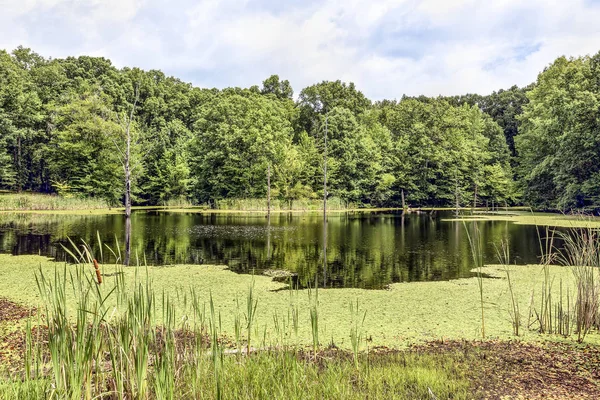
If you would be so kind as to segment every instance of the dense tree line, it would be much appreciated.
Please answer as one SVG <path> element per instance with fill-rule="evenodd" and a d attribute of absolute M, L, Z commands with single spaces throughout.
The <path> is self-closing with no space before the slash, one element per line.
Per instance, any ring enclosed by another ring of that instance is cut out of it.
<path fill-rule="evenodd" d="M 145 71 L 135 68 L 116 69 L 108 59 L 82 56 L 48 60 L 21 46 L 11 53 L 0 50 L 0 189 L 57 193 L 64 196 L 101 197 L 115 204 L 122 201 L 124 184 L 119 152 L 125 138 L 125 124 L 137 96 L 132 128 L 133 199 L 135 204 L 164 204 L 177 199 L 212 204 L 218 199 L 266 197 L 266 170 L 271 170 L 272 196 L 286 201 L 321 198 L 325 130 L 327 135 L 328 196 L 370 205 L 400 205 L 403 197 L 408 205 L 481 205 L 486 203 L 515 204 L 522 202 L 536 206 L 565 208 L 600 205 L 600 77 L 599 56 L 574 59 L 560 58 L 526 88 L 513 87 L 487 96 L 473 95 L 431 98 L 422 97 L 372 103 L 352 83 L 322 82 L 302 89 L 295 100 L 291 84 L 275 75 L 264 80 L 262 87 L 214 89 L 198 88 L 155 70 Z"/>

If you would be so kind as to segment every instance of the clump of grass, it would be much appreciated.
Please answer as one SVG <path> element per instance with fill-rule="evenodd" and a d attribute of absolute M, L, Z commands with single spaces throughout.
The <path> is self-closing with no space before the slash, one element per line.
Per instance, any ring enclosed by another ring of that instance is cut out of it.
<path fill-rule="evenodd" d="M 253 282 L 249 288 L 246 303 L 247 312 L 246 317 L 247 326 L 246 324 L 247 332 L 247 353 L 249 356 L 251 349 L 251 344 L 252 330 L 254 326 L 258 301 L 255 297 L 254 292 L 254 284 Z"/>
<path fill-rule="evenodd" d="M 512 279 L 511 281 L 510 258 L 510 248 L 507 240 L 502 240 L 501 243 L 500 248 L 496 248 L 497 257 L 504 270 L 506 276 L 510 298 L 510 304 L 509 313 L 511 320 L 514 335 L 519 337 L 521 324 L 521 315 L 519 307 L 519 303 L 515 294 Z"/>
<path fill-rule="evenodd" d="M 463 222 L 466 230 L 474 266 L 477 271 L 477 279 L 479 292 L 481 315 L 481 334 L 483 339 L 486 335 L 485 330 L 484 295 L 484 289 L 483 285 L 484 281 L 483 269 L 484 265 L 483 258 L 483 246 L 481 234 L 477 222 L 472 223 L 473 233 L 471 234 L 468 229 L 465 222 Z"/>
<path fill-rule="evenodd" d="M 600 270 L 600 234 L 597 228 L 588 227 L 586 228 L 573 228 L 566 232 L 558 232 L 564 244 L 562 248 L 558 253 L 558 259 L 562 264 L 571 266 L 575 279 L 575 294 L 576 298 L 574 304 L 575 330 L 578 336 L 578 341 L 582 342 L 592 328 L 600 329 L 600 280 L 597 276 Z"/>
<path fill-rule="evenodd" d="M 534 316 L 534 322 L 529 324 L 530 328 L 532 324 L 537 324 L 539 333 L 553 333 L 554 329 L 553 313 L 554 309 L 553 304 L 553 289 L 554 279 L 550 273 L 550 267 L 556 259 L 555 246 L 555 232 L 548 227 L 545 227 L 545 235 L 541 234 L 539 228 L 536 228 L 538 235 L 538 241 L 540 249 L 543 279 L 540 298 L 540 309 L 535 306 L 533 293 L 532 296 L 532 301 L 530 304 L 530 316 Z M 559 300 L 559 306 L 562 306 L 562 296 Z"/>
<path fill-rule="evenodd" d="M 252 211 L 267 211 L 267 199 L 222 199 L 216 201 L 215 208 L 221 210 Z M 323 210 L 323 200 L 311 199 L 301 199 L 289 201 L 288 200 L 271 199 L 271 211 L 292 210 L 292 211 L 311 210 Z M 361 208 L 365 206 L 357 203 L 347 202 L 339 197 L 332 197 L 327 200 L 327 208 L 331 210 L 341 210 Z"/>
<path fill-rule="evenodd" d="M 586 228 L 572 228 L 566 231 L 552 231 L 546 226 L 546 233 L 544 237 L 538 232 L 544 277 L 542 285 L 540 308 L 536 308 L 532 303 L 531 307 L 540 333 L 555 333 L 568 337 L 575 328 L 578 342 L 583 342 L 585 338 L 591 329 L 600 329 L 600 282 L 596 276 L 600 268 L 600 236 L 597 228 L 590 226 Z M 568 285 L 564 291 L 562 278 L 560 282 L 558 300 L 553 299 L 553 291 L 554 278 L 550 273 L 550 266 L 553 262 L 571 267 L 575 279 L 574 301 L 572 301 L 571 289 Z M 555 243 L 555 236 L 563 243 L 562 247 L 557 247 Z"/>
<path fill-rule="evenodd" d="M 109 208 L 110 204 L 103 199 L 93 198 L 61 197 L 63 196 L 22 192 L 24 193 L 6 193 L 0 194 L 0 210 L 5 211 L 51 210 L 73 210 L 96 209 L 102 209 Z"/>
<path fill-rule="evenodd" d="M 315 289 L 313 290 L 309 288 L 308 290 L 309 304 L 309 308 L 311 327 L 313 353 L 316 359 L 317 353 L 319 349 L 319 308 L 318 291 L 318 287 L 315 279 Z"/>
<path fill-rule="evenodd" d="M 177 207 L 182 208 L 193 207 L 194 205 L 190 200 L 184 197 L 178 197 L 176 198 L 171 198 L 160 202 L 161 205 L 167 207 Z"/>
<path fill-rule="evenodd" d="M 359 366 L 359 359 L 360 345 L 362 341 L 364 332 L 363 330 L 364 326 L 364 322 L 367 314 L 366 311 L 360 312 L 359 307 L 359 303 L 357 299 L 356 302 L 350 302 L 351 327 L 350 330 L 350 341 L 355 365 L 358 370 Z"/>

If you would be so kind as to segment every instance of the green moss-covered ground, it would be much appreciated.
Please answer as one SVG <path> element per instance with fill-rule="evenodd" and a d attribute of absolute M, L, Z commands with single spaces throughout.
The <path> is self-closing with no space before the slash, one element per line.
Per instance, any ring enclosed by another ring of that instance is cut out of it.
<path fill-rule="evenodd" d="M 435 339 L 476 339 L 481 337 L 481 315 L 477 278 L 472 278 L 438 282 L 420 282 L 392 284 L 388 290 L 334 289 L 318 289 L 320 338 L 323 343 L 333 342 L 339 346 L 348 348 L 351 322 L 349 304 L 358 300 L 360 309 L 367 311 L 364 328 L 373 345 L 402 347 L 413 343 Z M 147 272 L 153 283 L 155 293 L 162 294 L 163 290 L 174 297 L 181 316 L 186 300 L 184 294 L 194 289 L 202 302 L 208 303 L 211 293 L 216 307 L 221 311 L 224 331 L 233 335 L 233 316 L 236 311 L 236 296 L 244 313 L 247 290 L 254 280 L 254 292 L 258 299 L 257 322 L 261 332 L 273 330 L 275 315 L 285 320 L 293 304 L 297 304 L 300 316 L 299 341 L 308 345 L 311 339 L 308 290 L 289 291 L 284 283 L 275 282 L 269 277 L 237 274 L 218 266 L 194 265 L 179 265 L 171 267 L 148 267 Z M 62 270 L 64 265 L 39 256 L 20 256 L 0 255 L 0 296 L 25 305 L 40 306 L 34 274 L 41 268 L 47 276 L 53 276 L 56 267 Z M 509 312 L 510 297 L 503 267 L 489 266 L 483 271 L 494 278 L 484 278 L 485 318 L 487 338 L 513 338 Z M 523 319 L 523 325 L 527 324 L 531 301 L 539 307 L 543 277 L 542 266 L 511 266 L 511 278 Z M 552 266 L 550 270 L 556 295 L 562 282 L 564 292 L 574 283 L 571 268 Z M 541 336 L 523 326 L 523 340 L 536 340 Z M 126 268 L 126 281 L 133 282 L 136 268 Z M 106 291 L 110 290 L 114 279 L 107 275 L 102 288 Z M 138 279 L 145 279 L 146 267 L 138 268 Z M 589 342 L 600 342 L 598 335 L 588 336 Z M 113 272 L 114 267 L 104 266 L 104 273 L 108 275 Z M 69 264 L 68 269 L 77 268 Z"/>

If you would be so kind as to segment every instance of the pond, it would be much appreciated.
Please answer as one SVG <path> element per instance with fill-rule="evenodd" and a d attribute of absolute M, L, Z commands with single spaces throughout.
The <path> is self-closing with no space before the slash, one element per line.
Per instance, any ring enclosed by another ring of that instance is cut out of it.
<path fill-rule="evenodd" d="M 162 265 L 183 264 L 224 264 L 234 272 L 260 274 L 268 270 L 287 270 L 296 274 L 301 285 L 317 280 L 320 287 L 346 287 L 380 289 L 393 282 L 446 280 L 470 276 L 473 263 L 466 227 L 478 224 L 483 240 L 483 258 L 486 263 L 497 263 L 496 248 L 504 240 L 508 240 L 512 263 L 523 264 L 539 262 L 539 243 L 536 227 L 496 221 L 461 222 L 443 220 L 452 217 L 451 212 L 440 212 L 403 215 L 398 212 L 342 212 L 329 214 L 326 227 L 327 247 L 326 251 L 327 263 L 323 263 L 324 248 L 323 244 L 324 224 L 321 214 L 276 213 L 269 218 L 261 214 L 170 212 L 156 211 L 134 211 L 131 221 L 131 263 Z M 124 252 L 125 220 L 124 215 L 69 215 L 3 214 L 0 218 L 0 251 L 16 254 L 41 254 L 63 262 L 68 256 L 60 244 L 69 245 L 68 238 L 79 244 L 83 239 L 93 247 L 99 258 L 97 232 L 105 244 L 103 252 L 104 263 L 114 261 L 114 257 L 106 246 L 110 246 L 116 254 Z"/>

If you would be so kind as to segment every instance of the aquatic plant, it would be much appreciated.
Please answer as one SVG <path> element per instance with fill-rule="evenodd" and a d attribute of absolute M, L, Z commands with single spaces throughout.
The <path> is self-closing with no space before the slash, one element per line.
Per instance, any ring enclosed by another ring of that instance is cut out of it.
<path fill-rule="evenodd" d="M 463 221 L 466 231 L 469 243 L 472 258 L 474 267 L 478 272 L 477 275 L 477 279 L 479 292 L 481 315 L 481 332 L 482 338 L 485 338 L 485 325 L 484 302 L 484 289 L 483 285 L 484 281 L 483 269 L 484 265 L 483 258 L 483 247 L 481 235 L 477 222 L 473 222 L 473 234 L 471 234 L 467 228 L 466 223 Z"/>
<path fill-rule="evenodd" d="M 504 270 L 506 276 L 510 298 L 510 304 L 509 313 L 511 320 L 514 335 L 519 336 L 521 324 L 521 315 L 518 301 L 515 295 L 514 290 L 513 283 L 511 279 L 510 262 L 510 248 L 507 240 L 501 240 L 500 248 L 496 247 L 497 257 Z"/>

